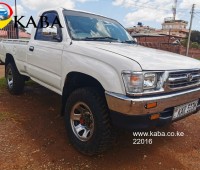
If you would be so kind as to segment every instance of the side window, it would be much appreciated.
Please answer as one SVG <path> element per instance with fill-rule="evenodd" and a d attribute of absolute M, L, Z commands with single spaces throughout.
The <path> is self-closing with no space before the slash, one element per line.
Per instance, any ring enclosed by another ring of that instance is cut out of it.
<path fill-rule="evenodd" d="M 62 30 L 60 26 L 57 22 L 54 22 L 57 17 L 59 20 L 58 14 L 55 12 L 47 12 L 42 15 L 45 17 L 45 18 L 41 18 L 38 24 L 38 28 L 37 28 L 35 36 L 35 40 L 47 41 L 56 42 L 61 41 L 62 39 Z M 50 26 L 47 26 L 47 23 L 44 21 L 45 19 L 46 18 Z M 53 24 L 53 28 L 52 26 Z"/>

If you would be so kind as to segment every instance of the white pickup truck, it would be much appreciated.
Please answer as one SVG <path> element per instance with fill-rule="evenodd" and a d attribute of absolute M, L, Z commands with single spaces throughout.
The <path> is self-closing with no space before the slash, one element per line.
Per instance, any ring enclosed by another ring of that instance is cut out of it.
<path fill-rule="evenodd" d="M 38 19 L 38 28 L 34 28 L 32 32 L 32 36 L 30 41 L 22 40 L 3 40 L 0 44 L 0 58 L 5 64 L 5 74 L 7 81 L 9 91 L 13 94 L 19 94 L 23 92 L 24 82 L 30 78 L 34 81 L 55 92 L 62 95 L 62 112 L 65 117 L 66 127 L 69 138 L 72 144 L 81 152 L 85 154 L 91 155 L 99 153 L 105 150 L 112 144 L 114 131 L 113 127 L 117 126 L 122 128 L 135 129 L 140 129 L 158 126 L 164 126 L 192 114 L 197 113 L 200 108 L 200 62 L 197 60 L 168 52 L 158 50 L 139 46 L 136 42 L 118 22 L 112 19 L 90 13 L 59 8 L 42 11 L 39 16 L 46 16 L 50 25 L 42 26 Z M 58 16 L 62 27 L 57 24 L 53 25 L 54 18 Z"/>

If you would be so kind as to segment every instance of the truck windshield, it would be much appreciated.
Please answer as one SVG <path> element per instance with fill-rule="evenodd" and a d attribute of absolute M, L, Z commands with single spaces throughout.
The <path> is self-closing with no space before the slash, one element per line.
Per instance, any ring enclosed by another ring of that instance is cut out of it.
<path fill-rule="evenodd" d="M 116 42 L 125 43 L 136 43 L 133 39 L 128 33 L 119 23 L 114 20 L 99 16 L 91 14 L 80 12 L 65 10 L 63 11 L 66 22 L 68 28 L 70 33 L 73 40 L 90 41 L 107 41 L 112 42 L 112 41 Z"/>

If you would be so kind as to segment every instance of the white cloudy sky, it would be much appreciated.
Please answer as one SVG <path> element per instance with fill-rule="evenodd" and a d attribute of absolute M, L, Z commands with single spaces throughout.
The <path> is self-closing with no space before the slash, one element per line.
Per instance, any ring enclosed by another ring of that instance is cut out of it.
<path fill-rule="evenodd" d="M 173 5 L 174 0 L 17 0 L 18 8 L 18 15 L 25 15 L 28 20 L 30 15 L 36 16 L 38 12 L 42 9 L 54 7 L 63 7 L 71 9 L 77 9 L 91 12 L 96 13 L 112 18 L 116 19 L 120 22 L 126 27 L 132 26 L 137 24 L 137 22 L 141 22 L 145 25 L 149 25 L 149 26 L 157 28 L 161 28 L 161 24 L 165 17 L 172 17 L 172 11 L 171 9 Z M 192 4 L 196 4 L 195 12 L 196 11 L 194 20 L 193 29 L 200 30 L 200 0 L 178 0 L 177 13 L 177 19 L 183 19 L 189 21 L 190 19 L 190 13 Z M 13 0 L 6 0 L 5 2 L 12 6 L 14 6 Z"/>

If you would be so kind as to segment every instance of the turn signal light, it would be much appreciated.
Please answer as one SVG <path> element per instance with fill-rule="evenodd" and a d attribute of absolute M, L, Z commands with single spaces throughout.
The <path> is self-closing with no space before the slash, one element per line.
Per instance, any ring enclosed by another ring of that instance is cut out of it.
<path fill-rule="evenodd" d="M 149 103 L 144 106 L 146 107 L 144 108 L 149 109 L 157 107 L 157 102 L 153 102 L 155 103 Z"/>
<path fill-rule="evenodd" d="M 137 76 L 131 76 L 130 79 L 131 82 L 134 82 L 139 80 L 139 77 Z"/>
<path fill-rule="evenodd" d="M 158 113 L 156 114 L 154 114 L 150 116 L 151 121 L 152 120 L 155 120 L 160 118 L 160 114 Z"/>

